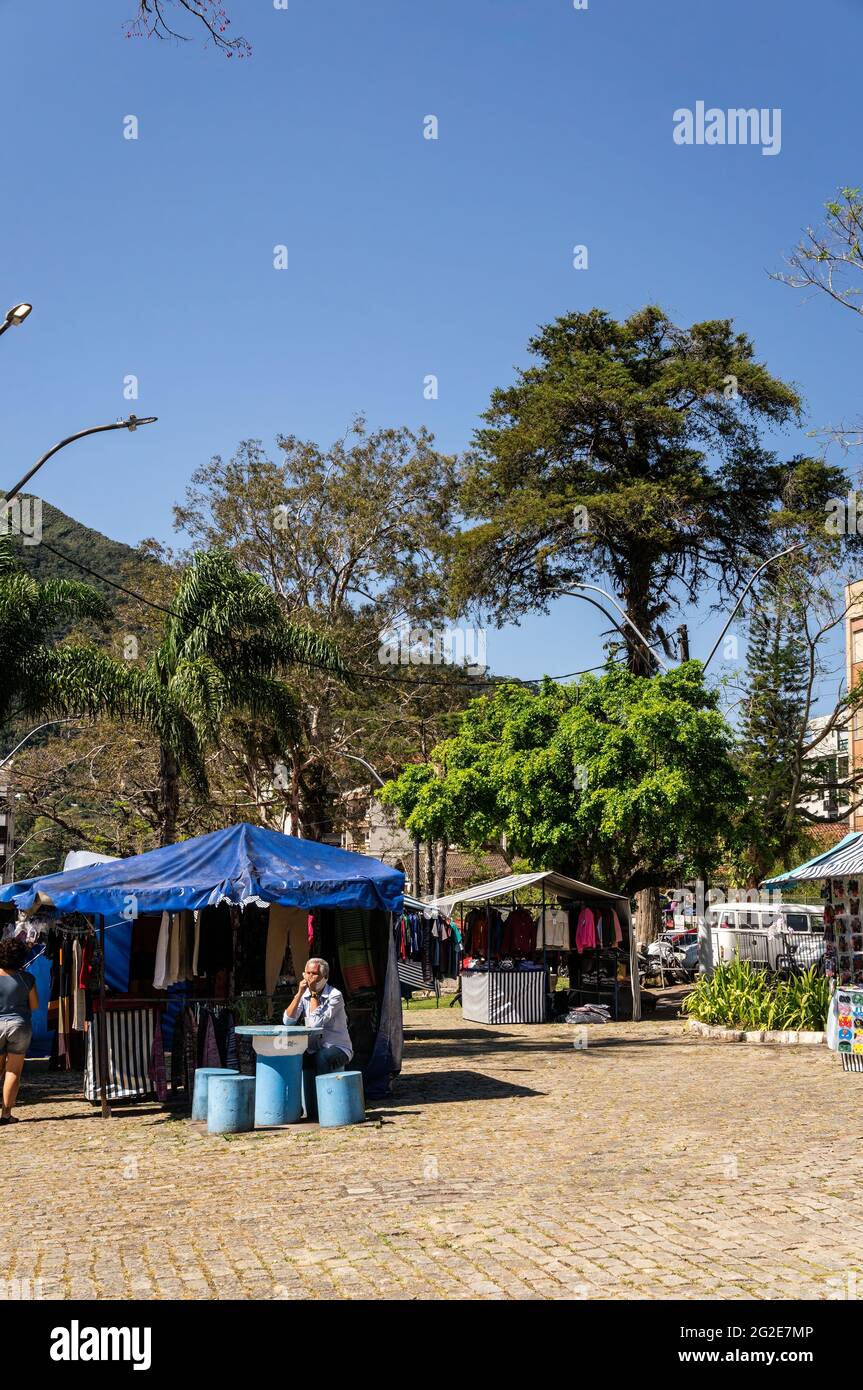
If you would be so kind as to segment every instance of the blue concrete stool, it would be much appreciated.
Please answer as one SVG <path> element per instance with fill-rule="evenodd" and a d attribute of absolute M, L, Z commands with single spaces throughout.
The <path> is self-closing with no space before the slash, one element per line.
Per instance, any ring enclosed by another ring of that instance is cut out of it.
<path fill-rule="evenodd" d="M 303 1061 L 310 1035 L 320 1036 L 322 1029 L 296 1025 L 286 1026 L 256 1024 L 237 1027 L 236 1034 L 251 1037 L 256 1056 L 256 1074 L 255 1127 L 268 1127 L 296 1123 L 301 1115 L 303 1099 Z"/>
<path fill-rule="evenodd" d="M 192 1120 L 206 1121 L 207 1117 L 208 1095 L 208 1087 L 209 1079 L 214 1076 L 238 1075 L 237 1069 L 228 1068 L 200 1067 L 195 1070 L 192 1111 Z"/>
<path fill-rule="evenodd" d="M 252 1131 L 254 1127 L 255 1079 L 245 1075 L 236 1074 L 211 1076 L 208 1086 L 208 1132 L 218 1134 Z"/>
<path fill-rule="evenodd" d="M 319 1122 L 321 1127 L 334 1127 L 359 1123 L 364 1120 L 364 1095 L 361 1071 L 344 1071 L 320 1075 L 316 1079 L 316 1091 Z"/>

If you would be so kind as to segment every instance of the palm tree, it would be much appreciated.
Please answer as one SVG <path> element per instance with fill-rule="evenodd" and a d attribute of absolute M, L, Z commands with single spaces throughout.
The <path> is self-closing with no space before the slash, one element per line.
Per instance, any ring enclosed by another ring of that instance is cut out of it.
<path fill-rule="evenodd" d="M 43 715 L 98 714 L 113 704 L 123 670 L 111 656 L 87 642 L 57 643 L 57 634 L 72 623 L 88 620 L 102 621 L 111 615 L 109 606 L 99 593 L 86 583 L 57 579 L 40 583 L 19 569 L 11 541 L 0 537 L 0 730 L 19 718 L 31 718 Z"/>
<path fill-rule="evenodd" d="M 207 795 L 206 755 L 218 746 L 226 721 L 239 719 L 246 727 L 263 724 L 272 747 L 284 750 L 300 738 L 297 699 L 281 678 L 291 666 L 303 665 L 346 677 L 338 650 L 327 637 L 285 619 L 275 594 L 256 576 L 240 570 L 227 551 L 201 551 L 181 576 L 157 646 L 144 667 L 131 667 L 85 641 L 56 643 L 57 632 L 75 621 L 108 619 L 112 610 L 99 593 L 87 584 L 60 579 L 39 583 L 19 570 L 10 543 L 0 540 L 0 729 L 18 717 L 77 714 L 129 719 L 153 733 L 159 744 L 158 828 L 160 845 L 174 842 L 183 778 L 200 794 Z"/>
<path fill-rule="evenodd" d="M 151 730 L 159 741 L 158 825 L 161 845 L 174 842 L 182 781 L 185 777 L 199 794 L 207 793 L 206 754 L 219 746 L 220 736 L 229 718 L 263 724 L 282 749 L 296 743 L 300 735 L 297 699 L 281 678 L 291 666 L 305 665 L 345 677 L 345 671 L 337 648 L 327 637 L 285 619 L 275 593 L 257 576 L 241 570 L 228 552 L 216 549 L 198 553 L 180 579 L 159 642 L 144 667 L 125 670 L 121 702 L 127 714 Z"/>

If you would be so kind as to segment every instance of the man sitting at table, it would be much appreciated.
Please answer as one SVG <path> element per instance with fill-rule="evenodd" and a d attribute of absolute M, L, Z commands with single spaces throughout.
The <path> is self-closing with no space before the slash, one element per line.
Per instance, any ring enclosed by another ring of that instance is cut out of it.
<path fill-rule="evenodd" d="M 344 1070 L 354 1054 L 348 1030 L 343 994 L 328 982 L 329 964 L 321 958 L 309 958 L 296 993 L 283 1016 L 285 1026 L 304 1024 L 309 1027 L 322 1029 L 320 1036 L 310 1036 L 308 1049 L 303 1056 L 303 1090 L 307 1118 L 317 1118 L 316 1076 Z"/>

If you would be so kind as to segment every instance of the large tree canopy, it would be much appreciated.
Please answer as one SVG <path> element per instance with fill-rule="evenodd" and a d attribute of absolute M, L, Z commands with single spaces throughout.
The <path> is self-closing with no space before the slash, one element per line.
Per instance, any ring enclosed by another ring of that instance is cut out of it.
<path fill-rule="evenodd" d="M 465 706 L 469 682 L 464 673 L 445 667 L 382 664 L 380 653 L 384 633 L 445 627 L 446 567 L 441 558 L 442 536 L 452 528 L 457 482 L 457 460 L 437 451 L 428 431 L 402 428 L 370 428 L 358 417 L 342 437 L 327 447 L 292 435 L 279 435 L 273 454 L 255 440 L 244 441 L 230 459 L 215 458 L 195 470 L 183 504 L 175 508 L 176 525 L 198 545 L 227 548 L 240 566 L 260 577 L 276 595 L 287 618 L 310 624 L 333 639 L 356 678 L 352 688 L 318 671 L 294 673 L 303 738 L 294 748 L 297 829 L 314 839 L 331 828 L 336 793 L 365 779 L 362 757 L 387 776 L 430 747 L 453 725 L 444 721 L 451 710 Z"/>
<path fill-rule="evenodd" d="M 104 622 L 110 611 L 104 598 L 88 584 L 57 578 L 41 584 L 21 569 L 12 541 L 4 536 L 0 543 L 0 731 L 19 719 L 97 713 L 104 709 L 107 696 L 122 669 L 107 654 L 88 642 L 76 641 L 57 642 L 58 634 L 71 623 Z"/>
<path fill-rule="evenodd" d="M 520 372 L 515 385 L 495 391 L 474 442 L 462 496 L 463 514 L 476 522 L 457 538 L 454 603 L 477 600 L 500 621 L 542 608 L 580 581 L 608 579 L 631 621 L 652 640 L 668 640 L 664 622 L 678 599 L 694 601 L 708 580 L 723 594 L 731 593 L 754 559 L 769 553 L 771 510 L 782 487 L 782 468 L 761 443 L 760 427 L 781 425 L 797 417 L 799 395 L 756 360 L 753 344 L 726 319 L 677 328 L 658 307 L 648 306 L 621 323 L 600 310 L 566 315 L 541 329 L 528 346 L 537 363 Z M 646 673 L 654 663 L 631 631 L 626 642 L 631 669 Z"/>
<path fill-rule="evenodd" d="M 534 868 L 553 868 L 627 892 L 664 884 L 682 874 L 707 874 L 722 857 L 730 824 L 739 814 L 745 800 L 743 780 L 730 758 L 732 735 L 717 707 L 717 696 L 705 688 L 700 663 L 690 662 L 661 677 L 641 677 L 619 668 L 565 687 L 546 679 L 538 694 L 510 683 L 471 703 L 456 736 L 436 746 L 428 764 L 410 766 L 383 790 L 383 799 L 398 809 L 407 830 L 423 839 L 452 838 L 475 850 L 503 840 L 510 859 L 521 858 Z"/>

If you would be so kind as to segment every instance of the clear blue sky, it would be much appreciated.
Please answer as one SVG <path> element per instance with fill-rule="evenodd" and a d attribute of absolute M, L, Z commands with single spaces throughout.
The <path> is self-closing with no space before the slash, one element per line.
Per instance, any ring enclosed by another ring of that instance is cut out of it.
<path fill-rule="evenodd" d="M 135 0 L 0 0 L 4 196 L 0 277 L 2 307 L 26 297 L 37 307 L 29 322 L 0 342 L 6 485 L 62 434 L 127 413 L 158 414 L 159 426 L 80 443 L 44 468 L 39 489 L 48 500 L 90 525 L 131 544 L 150 534 L 171 541 L 171 508 L 196 465 L 252 436 L 270 443 L 278 430 L 330 442 L 359 410 L 374 424 L 427 424 L 448 452 L 464 448 L 494 386 L 508 382 L 536 325 L 568 310 L 598 305 L 619 316 L 655 300 L 680 322 L 733 315 L 771 369 L 803 389 L 812 427 L 858 415 L 863 323 L 845 311 L 776 284 L 767 277 L 838 184 L 863 182 L 859 97 L 844 58 L 863 50 L 863 18 L 856 0 L 728 0 L 716 7 L 685 0 L 590 0 L 586 12 L 563 0 L 290 0 L 287 13 L 262 0 L 225 0 L 235 25 L 255 47 L 251 60 L 228 60 L 197 40 L 180 46 L 122 37 Z M 599 661 L 601 616 L 576 600 L 564 600 L 548 616 L 488 637 L 491 667 L 525 676 L 569 671 Z M 672 112 L 701 100 L 719 107 L 781 107 L 783 149 L 775 158 L 750 147 L 678 147 L 672 140 Z M 691 614 L 693 655 L 704 655 L 715 624 Z M 131 408 L 121 389 L 130 372 L 140 378 L 141 398 Z M 573 244 L 589 246 L 590 270 L 572 269 Z M 274 244 L 289 245 L 289 270 L 272 269 Z M 439 117 L 439 141 L 422 139 L 423 116 Z M 426 373 L 440 377 L 439 400 L 422 399 Z M 123 118 L 139 117 L 139 140 L 123 139 Z M 780 447 L 797 450 L 806 442 L 792 433 Z"/>

